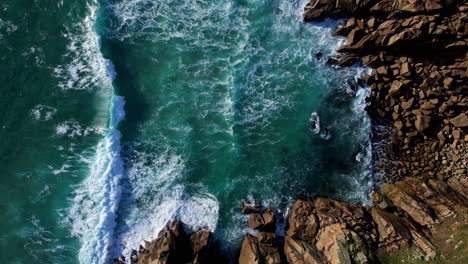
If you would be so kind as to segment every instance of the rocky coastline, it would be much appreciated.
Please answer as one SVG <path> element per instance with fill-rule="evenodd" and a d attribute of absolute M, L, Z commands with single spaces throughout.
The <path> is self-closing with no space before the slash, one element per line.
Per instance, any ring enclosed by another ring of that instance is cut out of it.
<path fill-rule="evenodd" d="M 371 68 L 371 74 L 364 74 L 361 78 L 371 89 L 370 104 L 367 110 L 372 119 L 374 128 L 385 127 L 388 134 L 374 129 L 372 139 L 382 147 L 382 151 L 374 151 L 375 166 L 382 178 L 372 195 L 373 206 L 358 205 L 323 197 L 307 200 L 297 199 L 287 215 L 285 235 L 278 232 L 275 210 L 258 204 L 243 204 L 242 213 L 248 215 L 249 232 L 244 236 L 238 259 L 238 263 L 295 263 L 383 263 L 384 256 L 401 255 L 404 249 L 411 250 L 411 259 L 426 260 L 441 259 L 440 251 L 453 240 L 460 227 L 467 227 L 468 181 L 468 96 L 468 2 L 452 0 L 311 0 L 304 9 L 304 22 L 321 21 L 328 18 L 345 19 L 335 31 L 336 36 L 346 36 L 346 43 L 338 49 L 336 57 L 328 58 L 316 57 L 335 67 L 346 67 L 358 64 Z M 181 221 L 175 220 L 166 225 L 155 240 L 145 243 L 132 253 L 129 260 L 115 259 L 114 264 L 129 263 L 225 263 L 210 231 L 186 232 Z M 466 236 L 459 246 L 463 247 L 462 254 L 451 259 L 461 262 L 468 261 Z"/>

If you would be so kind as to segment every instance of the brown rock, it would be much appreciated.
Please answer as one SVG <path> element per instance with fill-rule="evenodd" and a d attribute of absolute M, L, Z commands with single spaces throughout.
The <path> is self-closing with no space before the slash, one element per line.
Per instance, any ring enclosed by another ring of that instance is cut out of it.
<path fill-rule="evenodd" d="M 269 264 L 280 264 L 281 260 L 278 247 L 277 245 L 275 233 L 267 232 L 260 232 L 257 236 L 259 244 L 259 251 L 262 257 L 262 263 Z"/>
<path fill-rule="evenodd" d="M 263 228 L 264 222 L 263 224 L 263 220 L 260 214 L 258 213 L 251 213 L 248 220 L 248 224 L 249 228 L 254 229 L 259 229 Z"/>
<path fill-rule="evenodd" d="M 403 110 L 407 110 L 411 108 L 413 104 L 414 100 L 414 97 L 411 98 L 407 101 L 406 102 L 402 102 L 401 105 Z"/>
<path fill-rule="evenodd" d="M 445 78 L 443 82 L 444 86 L 444 88 L 448 88 L 447 89 L 451 88 L 451 87 L 453 83 L 453 78 L 449 77 Z"/>
<path fill-rule="evenodd" d="M 313 206 L 312 202 L 308 201 L 301 200 L 297 200 L 291 208 L 291 212 L 288 219 L 288 228 L 286 232 L 288 236 L 306 241 L 311 243 L 315 242 L 315 237 L 317 233 L 318 229 L 318 222 L 317 218 L 313 212 Z"/>
<path fill-rule="evenodd" d="M 201 263 L 208 263 L 209 253 L 209 246 L 212 235 L 211 231 L 205 230 L 201 230 L 192 234 L 189 239 L 192 252 L 192 257 L 190 258 L 194 261 L 190 262 L 194 264 Z"/>
<path fill-rule="evenodd" d="M 316 213 L 319 223 L 320 229 L 328 225 L 338 223 L 343 224 L 348 228 L 356 232 L 360 236 L 370 243 L 376 240 L 377 234 L 375 227 L 370 219 L 370 215 L 365 211 L 363 207 L 345 202 L 327 198 L 319 197 L 314 200 L 314 204 L 316 209 Z"/>
<path fill-rule="evenodd" d="M 274 212 L 272 208 L 268 208 L 262 215 L 264 227 L 263 226 L 263 230 L 273 232 L 275 232 L 275 217 Z"/>
<path fill-rule="evenodd" d="M 416 116 L 415 126 L 418 131 L 422 133 L 430 126 L 431 118 L 430 116 L 422 115 L 421 114 Z"/>
<path fill-rule="evenodd" d="M 372 256 L 365 243 L 356 233 L 350 230 L 342 228 L 341 224 L 337 223 L 322 227 L 317 237 L 317 241 L 316 245 L 318 250 L 322 252 L 326 260 L 330 263 L 344 264 L 359 263 L 372 263 Z"/>
<path fill-rule="evenodd" d="M 257 238 L 249 234 L 246 234 L 242 243 L 239 259 L 239 264 L 260 264 L 260 254 L 258 246 L 258 242 Z"/>
<path fill-rule="evenodd" d="M 358 28 L 354 28 L 348 35 L 347 38 L 347 45 L 353 45 L 360 41 L 365 34 L 364 31 Z"/>
<path fill-rule="evenodd" d="M 403 84 L 403 83 L 397 80 L 394 80 L 392 83 L 389 91 L 389 95 L 393 94 L 397 92 L 402 88 Z"/>
<path fill-rule="evenodd" d="M 139 264 L 160 264 L 181 261 L 185 257 L 182 249 L 178 249 L 182 251 L 181 253 L 178 252 L 177 245 L 180 241 L 183 235 L 182 223 L 177 220 L 168 223 L 160 232 L 157 239 L 147 244 L 144 250 L 141 254 L 139 258 Z"/>
<path fill-rule="evenodd" d="M 445 134 L 443 130 L 442 130 L 438 132 L 437 137 L 440 141 L 445 142 L 446 140 Z"/>
<path fill-rule="evenodd" d="M 390 198 L 394 205 L 407 213 L 412 219 L 418 223 L 423 226 L 431 226 L 434 224 L 434 220 L 430 214 L 430 211 L 427 205 L 415 199 L 406 192 L 403 187 L 396 186 L 392 186 L 388 185 L 388 186 L 384 191 L 384 187 L 382 190 L 386 193 L 383 193 Z"/>
<path fill-rule="evenodd" d="M 464 113 L 461 114 L 449 120 L 451 124 L 455 126 L 455 127 L 459 127 L 459 128 L 463 127 L 467 127 L 468 125 L 468 116 Z"/>
<path fill-rule="evenodd" d="M 244 201 L 242 207 L 242 214 L 244 214 L 259 213 L 261 210 L 261 204 L 259 203 L 254 205 L 248 202 Z"/>
<path fill-rule="evenodd" d="M 426 261 L 428 261 L 435 258 L 436 254 L 435 252 L 435 248 L 431 242 L 426 238 L 422 235 L 414 230 L 411 230 L 411 234 L 413 238 L 414 243 L 424 252 Z"/>
<path fill-rule="evenodd" d="M 406 62 L 401 65 L 400 74 L 405 77 L 409 77 L 411 76 L 411 72 L 409 63 L 407 62 Z"/>
<path fill-rule="evenodd" d="M 466 177 L 459 180 L 453 177 L 452 177 L 448 179 L 447 183 L 451 188 L 464 197 L 466 198 L 464 199 L 468 199 L 468 180 Z"/>
<path fill-rule="evenodd" d="M 409 245 L 411 238 L 411 234 L 409 230 L 408 225 L 402 218 L 399 218 L 394 215 L 377 208 L 371 208 L 371 214 L 373 219 L 377 226 L 379 235 L 379 247 L 386 252 L 390 253 L 395 251 L 403 246 Z"/>
<path fill-rule="evenodd" d="M 286 236 L 285 239 L 284 252 L 288 263 L 301 264 L 323 264 L 326 262 L 322 258 L 321 253 L 317 249 L 314 244 L 311 244 L 301 240 L 295 239 L 289 236 Z"/>

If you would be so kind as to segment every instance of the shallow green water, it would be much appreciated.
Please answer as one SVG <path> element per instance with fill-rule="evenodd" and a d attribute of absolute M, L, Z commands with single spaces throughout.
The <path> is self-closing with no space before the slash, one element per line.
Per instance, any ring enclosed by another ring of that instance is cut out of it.
<path fill-rule="evenodd" d="M 0 4 L 0 78 L 2 83 L 0 145 L 2 229 L 8 230 L 1 235 L 1 258 L 11 263 L 104 263 L 154 237 L 167 220 L 178 216 L 193 229 L 206 227 L 212 229 L 228 251 L 234 254 L 246 229 L 239 211 L 243 199 L 259 200 L 283 213 L 294 198 L 326 195 L 358 202 L 367 202 L 371 183 L 368 135 L 370 123 L 363 110 L 365 91 L 350 92 L 346 81 L 360 72 L 359 68 L 333 69 L 314 57 L 318 51 L 330 55 L 340 41 L 330 36 L 335 22 L 320 24 L 303 24 L 300 18 L 304 1 L 167 1 L 137 0 L 90 2 L 18 1 L 8 0 Z M 320 129 L 310 118 L 315 115 L 320 117 Z"/>

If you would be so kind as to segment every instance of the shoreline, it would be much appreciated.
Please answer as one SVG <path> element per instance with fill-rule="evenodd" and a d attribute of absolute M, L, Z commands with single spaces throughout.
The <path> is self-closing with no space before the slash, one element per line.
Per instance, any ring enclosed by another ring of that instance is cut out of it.
<path fill-rule="evenodd" d="M 350 17 L 336 29 L 335 34 L 347 37 L 346 44 L 337 49 L 337 57 L 329 58 L 327 63 L 347 67 L 359 63 L 372 69 L 371 74 L 363 74 L 362 79 L 371 89 L 370 106 L 367 110 L 372 120 L 371 140 L 377 139 L 382 148 L 372 154 L 375 167 L 382 176 L 381 186 L 372 193 L 373 206 L 362 206 L 319 196 L 311 200 L 296 200 L 285 220 L 287 224 L 285 237 L 277 236 L 274 209 L 264 207 L 260 204 L 244 204 L 242 213 L 250 215 L 247 224 L 253 232 L 244 236 L 238 263 L 381 263 L 388 255 L 391 261 L 396 261 L 400 251 L 409 250 L 409 261 L 438 259 L 441 255 L 439 241 L 432 240 L 435 233 L 443 234 L 438 240 L 446 239 L 460 230 L 456 229 L 446 234 L 447 224 L 456 221 L 463 228 L 467 226 L 468 182 L 467 175 L 468 149 L 467 84 L 468 50 L 466 22 L 468 15 L 468 3 L 425 1 L 373 0 L 364 2 L 311 0 L 304 10 L 304 22 L 321 21 L 327 18 L 340 19 Z M 130 263 L 206 263 L 223 258 L 212 249 L 217 248 L 209 231 L 201 230 L 191 234 L 185 233 L 182 223 L 178 220 L 168 223 L 155 240 L 149 242 L 132 252 Z M 378 127 L 387 127 L 390 138 L 378 133 Z M 460 256 L 454 256 L 451 260 L 466 260 L 462 249 Z M 113 263 L 125 263 L 125 259 L 117 260 Z"/>

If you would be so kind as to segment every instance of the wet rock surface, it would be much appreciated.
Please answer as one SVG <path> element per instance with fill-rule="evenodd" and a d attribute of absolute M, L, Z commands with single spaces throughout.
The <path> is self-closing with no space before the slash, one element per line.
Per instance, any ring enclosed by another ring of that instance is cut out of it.
<path fill-rule="evenodd" d="M 386 184 L 381 193 L 374 193 L 373 198 L 376 205 L 372 207 L 354 204 L 329 198 L 319 197 L 312 200 L 296 200 L 290 210 L 287 220 L 287 227 L 284 237 L 279 237 L 274 233 L 263 232 L 245 234 L 238 263 L 377 263 L 376 253 L 391 254 L 402 248 L 412 246 L 418 249 L 420 255 L 428 259 L 435 258 L 436 250 L 430 239 L 430 233 L 432 225 L 444 222 L 466 206 L 468 200 L 461 194 L 467 191 L 466 187 L 462 187 L 461 193 L 449 186 L 446 182 L 434 179 L 425 181 L 414 178 L 408 178 L 396 184 Z M 455 186 L 463 186 L 455 177 L 452 181 Z M 388 201 L 383 209 L 379 206 L 384 200 Z M 269 241 L 266 246 L 261 241 Z"/>
<path fill-rule="evenodd" d="M 114 260 L 114 264 L 133 263 L 145 264 L 182 263 L 208 263 L 212 260 L 217 258 L 213 248 L 212 233 L 208 230 L 200 230 L 195 232 L 189 233 L 184 230 L 184 224 L 179 220 L 174 220 L 167 223 L 167 224 L 159 233 L 156 239 L 152 240 L 151 242 L 145 241 L 144 245 L 140 246 L 139 250 L 133 250 L 130 257 L 130 261 L 125 262 L 125 258 L 123 256 Z"/>
<path fill-rule="evenodd" d="M 329 1 L 312 0 L 304 9 L 304 21 L 316 21 L 329 17 L 340 18 L 354 16 L 340 24 L 335 33 L 347 38 L 346 43 L 338 49 L 339 53 L 336 57 L 328 60 L 342 66 L 349 66 L 350 59 L 361 62 L 365 66 L 372 68 L 371 72 L 362 76 L 371 89 L 370 104 L 368 111 L 372 118 L 375 127 L 385 124 L 391 131 L 391 137 L 381 143 L 387 145 L 384 157 L 374 155 L 374 159 L 379 161 L 377 165 L 384 176 L 382 180 L 388 182 L 395 182 L 406 177 L 433 178 L 446 179 L 455 176 L 459 178 L 466 177 L 467 169 L 468 94 L 468 41 L 468 3 L 464 1 L 407 0 Z"/>

